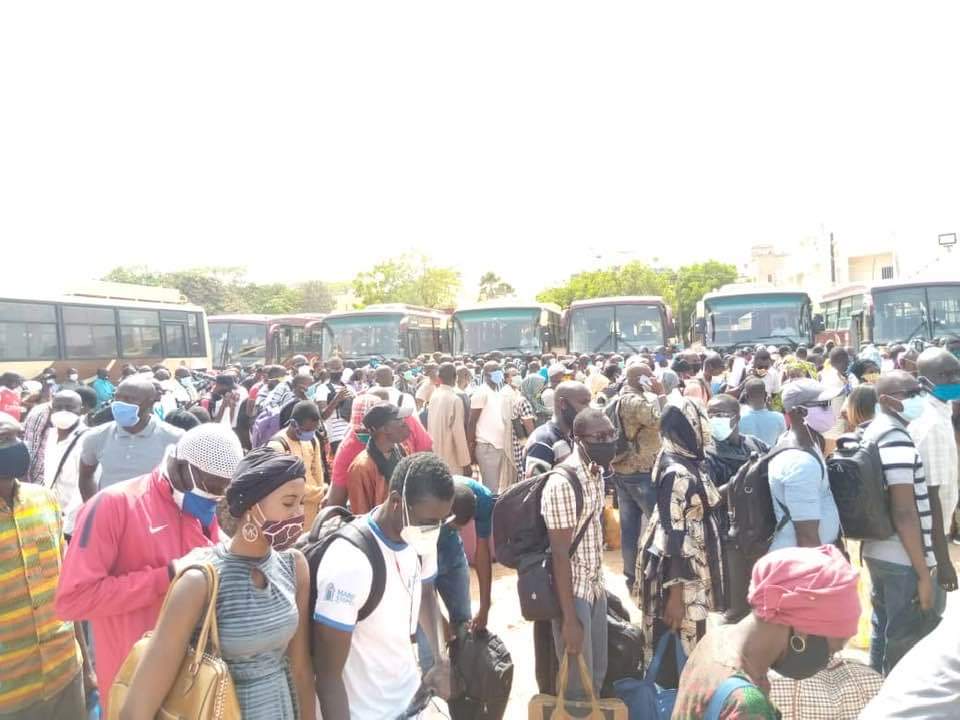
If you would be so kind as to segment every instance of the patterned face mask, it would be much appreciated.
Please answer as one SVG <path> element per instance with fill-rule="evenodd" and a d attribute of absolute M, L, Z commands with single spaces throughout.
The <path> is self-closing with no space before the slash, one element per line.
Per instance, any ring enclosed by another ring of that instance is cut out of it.
<path fill-rule="evenodd" d="M 305 516 L 303 513 L 296 516 L 279 521 L 266 520 L 258 503 L 257 509 L 264 519 L 260 528 L 260 532 L 275 550 L 280 551 L 291 547 L 303 532 Z"/>

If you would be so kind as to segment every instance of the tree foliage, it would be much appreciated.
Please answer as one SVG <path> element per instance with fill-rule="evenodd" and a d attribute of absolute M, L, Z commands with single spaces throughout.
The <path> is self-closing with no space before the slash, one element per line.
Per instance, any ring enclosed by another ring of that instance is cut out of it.
<path fill-rule="evenodd" d="M 243 268 L 221 268 L 199 267 L 166 273 L 156 272 L 144 266 L 116 267 L 101 278 L 107 281 L 176 288 L 192 303 L 203 307 L 208 314 L 243 313 L 285 314 L 302 312 L 328 313 L 335 307 L 335 290 L 327 283 L 315 281 L 292 285 L 281 283 L 258 284 L 246 280 Z"/>
<path fill-rule="evenodd" d="M 480 302 L 511 296 L 515 294 L 515 289 L 494 272 L 486 272 L 481 278 L 478 299 Z"/>
<path fill-rule="evenodd" d="M 607 269 L 581 272 L 571 276 L 566 283 L 543 291 L 537 297 L 538 301 L 555 303 L 567 308 L 573 301 L 599 297 L 631 295 L 661 295 L 670 307 L 678 324 L 678 330 L 686 331 L 697 303 L 703 295 L 721 286 L 735 281 L 737 274 L 735 265 L 710 260 L 705 262 L 683 266 L 676 270 L 663 268 L 652 268 L 639 261 L 634 261 L 622 266 L 614 266 Z"/>
<path fill-rule="evenodd" d="M 358 274 L 353 283 L 354 292 L 362 305 L 382 303 L 404 303 L 436 308 L 454 306 L 461 283 L 460 273 L 451 268 L 431 267 L 426 257 L 414 255 L 402 255 L 376 264 L 370 270 Z"/>

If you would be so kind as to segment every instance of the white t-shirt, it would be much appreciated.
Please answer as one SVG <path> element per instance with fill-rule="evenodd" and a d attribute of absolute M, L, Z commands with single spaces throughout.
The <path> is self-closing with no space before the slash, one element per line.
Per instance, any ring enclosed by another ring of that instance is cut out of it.
<path fill-rule="evenodd" d="M 224 409 L 223 415 L 220 420 L 221 424 L 227 425 L 232 428 L 236 428 L 239 415 L 243 408 L 244 404 L 249 397 L 249 393 L 243 385 L 236 385 L 234 388 L 238 395 L 238 399 L 233 409 L 228 407 Z M 215 406 L 209 411 L 214 417 L 219 410 L 220 403 L 224 403 L 224 399 L 222 399 L 212 405 Z"/>
<path fill-rule="evenodd" d="M 422 583 L 436 576 L 436 556 L 420 558 L 410 546 L 392 541 L 384 535 L 370 514 L 356 521 L 369 523 L 377 538 L 385 560 L 386 582 L 383 596 L 377 607 L 367 618 L 358 622 L 358 614 L 368 597 L 373 577 L 373 569 L 365 554 L 346 540 L 335 540 L 325 552 L 317 571 L 317 600 L 314 612 L 314 621 L 352 634 L 351 647 L 343 671 L 343 680 L 350 708 L 350 717 L 356 720 L 393 720 L 406 708 L 415 695 L 421 682 L 415 648 L 410 639 L 417 629 L 419 615 Z"/>
<path fill-rule="evenodd" d="M 503 398 L 500 392 L 494 390 L 485 384 L 475 391 L 471 397 L 471 410 L 481 409 L 482 411 L 477 421 L 476 428 L 476 435 L 477 441 L 487 443 L 498 449 L 502 449 L 504 445 L 504 436 L 505 430 L 503 414 Z"/>
<path fill-rule="evenodd" d="M 81 454 L 81 440 L 76 438 L 87 429 L 83 427 L 76 428 L 62 441 L 58 440 L 59 434 L 56 428 L 51 427 L 47 431 L 45 450 L 43 486 L 53 491 L 59 504 L 64 521 L 63 531 L 68 535 L 73 533 L 75 519 L 77 512 L 83 503 L 79 488 L 79 469 Z M 69 448 L 70 453 L 64 462 L 58 478 L 57 471 L 64 454 Z"/>
<path fill-rule="evenodd" d="M 409 407 L 415 410 L 416 408 L 416 403 L 412 395 L 406 393 L 402 393 L 397 387 L 380 387 L 379 389 L 386 390 L 388 395 L 388 401 L 392 404 L 398 407 Z"/>

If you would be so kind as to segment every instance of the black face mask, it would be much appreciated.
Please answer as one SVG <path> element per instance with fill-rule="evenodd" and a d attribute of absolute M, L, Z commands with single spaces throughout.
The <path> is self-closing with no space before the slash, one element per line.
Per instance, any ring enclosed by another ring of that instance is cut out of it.
<path fill-rule="evenodd" d="M 808 679 L 827 666 L 831 655 L 826 637 L 808 634 L 805 640 L 796 634 L 792 627 L 787 654 L 772 665 L 772 669 L 786 677 L 797 680 Z"/>
<path fill-rule="evenodd" d="M 333 372 L 335 373 L 330 373 L 329 378 L 331 382 L 336 383 L 340 383 L 342 376 L 342 372 Z"/>
<path fill-rule="evenodd" d="M 22 479 L 25 477 L 30 465 L 30 455 L 27 446 L 22 442 L 18 442 L 0 449 L 0 477 Z"/>
<path fill-rule="evenodd" d="M 573 426 L 577 413 L 575 409 L 568 404 L 564 404 L 560 406 L 560 417 L 569 432 L 572 432 Z"/>
<path fill-rule="evenodd" d="M 584 459 L 594 463 L 605 470 L 608 470 L 610 465 L 617 453 L 617 441 L 613 440 L 606 442 L 599 442 L 591 443 L 581 442 L 582 452 L 585 456 Z"/>

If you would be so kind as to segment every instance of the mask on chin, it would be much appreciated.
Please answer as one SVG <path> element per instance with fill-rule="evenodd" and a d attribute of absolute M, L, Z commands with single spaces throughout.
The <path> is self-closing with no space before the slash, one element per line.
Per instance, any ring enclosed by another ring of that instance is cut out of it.
<path fill-rule="evenodd" d="M 786 654 L 772 665 L 772 669 L 785 677 L 797 680 L 807 679 L 826 667 L 831 655 L 826 637 L 816 635 L 808 635 L 803 639 L 792 629 Z"/>

